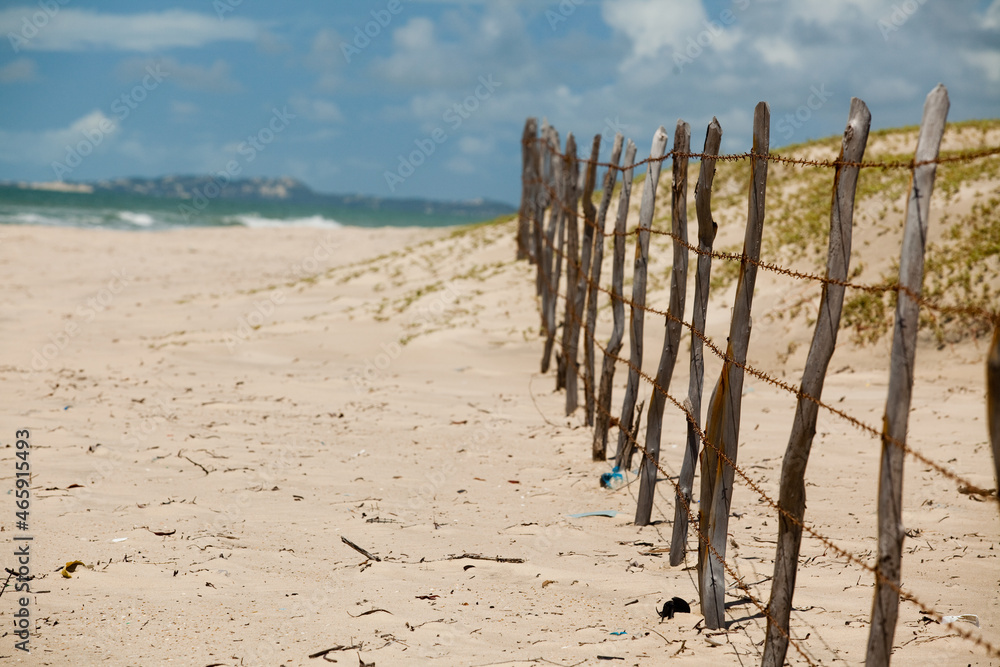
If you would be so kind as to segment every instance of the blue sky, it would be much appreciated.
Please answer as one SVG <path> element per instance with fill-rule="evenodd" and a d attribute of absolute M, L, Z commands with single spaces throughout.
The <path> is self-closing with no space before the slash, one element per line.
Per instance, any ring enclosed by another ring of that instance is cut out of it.
<path fill-rule="evenodd" d="M 37 0 L 33 3 L 0 3 L 0 179 L 39 181 L 214 173 L 235 166 L 240 176 L 292 176 L 323 192 L 454 199 L 485 197 L 515 203 L 519 197 L 520 137 L 526 116 L 547 117 L 564 135 L 571 130 L 586 147 L 594 134 L 621 130 L 645 151 L 657 125 L 671 129 L 680 116 L 692 124 L 692 144 L 699 148 L 712 115 L 723 124 L 725 152 L 748 150 L 753 108 L 760 99 L 771 103 L 773 148 L 842 132 L 852 95 L 868 102 L 876 128 L 919 123 L 924 96 L 940 81 L 949 87 L 952 120 L 1000 116 L 1000 0 L 563 0 L 559 2 L 504 0 L 312 0 L 272 2 L 248 0 L 130 1 Z"/>

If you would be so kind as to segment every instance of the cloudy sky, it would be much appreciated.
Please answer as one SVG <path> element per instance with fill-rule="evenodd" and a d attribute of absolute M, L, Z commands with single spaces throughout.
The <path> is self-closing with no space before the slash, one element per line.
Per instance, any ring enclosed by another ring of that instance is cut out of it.
<path fill-rule="evenodd" d="M 852 95 L 869 103 L 875 128 L 919 123 L 924 96 L 940 81 L 948 86 L 952 103 L 949 121 L 1000 116 L 1000 0 L 419 0 L 290 0 L 282 3 L 247 0 L 35 0 L 34 4 L 1 1 L 0 19 L 0 180 L 91 180 L 114 177 L 214 173 L 236 167 L 242 176 L 295 176 L 321 192 L 458 199 L 485 197 L 515 203 L 519 195 L 520 136 L 526 116 L 546 117 L 564 134 L 572 130 L 587 146 L 593 134 L 622 131 L 646 151 L 656 126 L 672 128 L 679 116 L 693 124 L 692 144 L 700 146 L 712 115 L 723 124 L 725 152 L 748 149 L 753 106 L 762 99 L 771 103 L 773 152 L 784 145 L 841 133 Z"/>

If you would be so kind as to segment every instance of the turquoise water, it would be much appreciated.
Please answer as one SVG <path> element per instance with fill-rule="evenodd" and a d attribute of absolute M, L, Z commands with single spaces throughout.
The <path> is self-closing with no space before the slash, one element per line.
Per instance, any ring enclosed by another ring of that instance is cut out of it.
<path fill-rule="evenodd" d="M 345 226 L 374 227 L 406 227 L 411 226 L 434 227 L 457 225 L 482 221 L 481 214 L 444 213 L 429 210 L 393 211 L 328 206 L 323 204 L 298 204 L 275 201 L 249 202 L 219 199 L 211 201 L 199 212 L 184 200 L 137 195 L 100 192 L 88 194 L 25 189 L 9 186 L 0 186 L 0 225 L 31 225 L 130 230 L 156 230 L 191 227 L 301 227 L 334 228 Z"/>

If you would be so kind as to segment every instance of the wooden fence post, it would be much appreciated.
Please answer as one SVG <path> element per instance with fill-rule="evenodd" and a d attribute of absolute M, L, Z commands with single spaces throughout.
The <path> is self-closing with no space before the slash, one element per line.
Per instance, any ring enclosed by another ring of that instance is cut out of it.
<path fill-rule="evenodd" d="M 700 534 L 708 539 L 714 554 L 703 543 L 699 551 L 699 575 L 701 603 L 707 628 L 716 629 L 725 626 L 724 587 L 724 563 L 727 544 L 727 533 L 737 458 L 742 389 L 751 328 L 751 309 L 764 219 L 769 143 L 769 106 L 761 101 L 755 108 L 748 215 L 741 269 L 734 305 L 726 357 L 710 408 L 707 437 L 714 451 L 707 447 L 702 450 L 702 473 L 700 523 Z M 720 453 L 729 459 L 728 463 L 723 460 Z"/>
<path fill-rule="evenodd" d="M 688 511 L 691 505 L 693 482 L 700 442 L 695 426 L 700 424 L 704 369 L 703 352 L 703 342 L 693 331 L 704 333 L 706 322 L 712 258 L 711 254 L 717 229 L 711 213 L 711 197 L 716 161 L 708 156 L 717 155 L 720 147 L 722 131 L 717 119 L 713 118 L 707 129 L 698 181 L 695 190 L 695 198 L 698 227 L 699 250 L 692 320 L 690 375 L 687 407 L 694 422 L 688 422 L 686 445 L 681 471 L 679 476 L 670 549 L 670 564 L 675 567 L 684 561 L 688 531 Z"/>
<path fill-rule="evenodd" d="M 594 425 L 595 399 L 595 346 L 594 341 L 598 301 L 605 241 L 605 223 L 617 177 L 623 142 L 622 133 L 616 133 L 610 159 L 610 165 L 604 178 L 601 203 L 596 216 L 593 244 L 594 248 L 588 289 L 585 339 L 585 388 L 586 422 L 588 426 Z"/>
<path fill-rule="evenodd" d="M 535 197 L 533 196 L 537 178 L 534 168 L 538 162 L 534 159 L 534 152 L 537 134 L 537 119 L 529 117 L 526 121 L 522 139 L 522 197 L 518 220 L 517 243 L 517 260 L 528 259 L 535 262 L 530 224 L 534 218 L 533 209 Z"/>
<path fill-rule="evenodd" d="M 605 349 L 599 386 L 592 452 L 592 460 L 597 461 L 605 461 L 607 457 L 607 437 L 611 419 L 611 404 L 614 374 L 617 361 L 616 357 L 621 350 L 624 333 L 624 314 L 623 287 L 626 238 L 626 227 L 633 181 L 633 165 L 638 150 L 632 140 L 627 141 L 624 161 L 625 167 L 622 177 L 622 187 L 619 199 L 613 242 L 612 293 L 613 328 L 609 341 Z"/>
<path fill-rule="evenodd" d="M 898 443 L 905 443 L 914 372 L 919 306 L 915 298 L 921 295 L 930 201 L 936 172 L 936 162 L 945 126 L 949 103 L 947 91 L 940 83 L 926 98 L 914 163 L 932 161 L 914 168 L 908 201 L 899 272 L 899 281 L 890 365 L 889 387 L 883 429 L 878 497 L 878 524 L 879 530 L 877 571 L 881 576 L 876 577 L 871 626 L 865 664 L 871 667 L 889 664 L 898 611 L 903 531 L 901 520 L 904 453 Z"/>
<path fill-rule="evenodd" d="M 687 178 L 690 147 L 690 125 L 679 119 L 675 131 L 672 165 L 672 204 L 673 264 L 671 274 L 671 291 L 661 355 L 652 396 L 649 403 L 645 442 L 645 455 L 640 458 L 640 484 L 634 525 L 643 526 L 650 523 L 658 466 L 663 416 L 666 398 L 680 346 L 685 305 L 688 267 L 687 228 Z"/>
<path fill-rule="evenodd" d="M 534 150 L 536 183 L 532 225 L 534 252 L 536 260 L 536 295 L 542 299 L 543 306 L 540 310 L 541 325 L 543 332 L 545 328 L 545 314 L 544 301 L 545 287 L 548 283 L 548 274 L 547 249 L 544 242 L 544 228 L 545 212 L 549 205 L 550 198 L 548 189 L 551 179 L 551 153 L 548 142 L 549 128 L 547 121 L 543 120 L 539 138 L 535 140 Z"/>
<path fill-rule="evenodd" d="M 623 471 L 630 467 L 633 448 L 628 436 L 633 421 L 643 352 L 643 330 L 648 254 L 650 231 L 654 215 L 656 194 L 662 162 L 668 137 L 665 129 L 661 126 L 654 134 L 641 205 L 634 263 L 632 302 L 630 309 L 630 364 L 620 423 L 619 438 L 616 465 Z"/>
<path fill-rule="evenodd" d="M 600 135 L 596 135 L 593 142 L 591 156 L 587 164 L 583 191 L 580 198 L 583 215 L 583 230 L 578 269 L 576 273 L 577 283 L 575 293 L 574 318 L 565 325 L 570 328 L 568 344 L 565 351 L 568 357 L 566 381 L 566 415 L 572 414 L 579 405 L 578 386 L 578 357 L 580 333 L 585 317 L 586 301 L 591 258 L 593 253 L 594 229 L 596 222 L 596 210 L 592 201 L 595 185 L 597 164 L 600 148 Z"/>
<path fill-rule="evenodd" d="M 569 351 L 571 347 L 571 337 L 574 331 L 574 323 L 578 323 L 578 316 L 576 310 L 576 293 L 579 282 L 580 262 L 578 200 L 579 165 L 575 137 L 571 132 L 567 138 L 565 153 L 565 163 L 563 176 L 564 186 L 563 202 L 566 237 L 565 251 L 560 243 L 560 257 L 564 256 L 566 267 L 566 291 L 561 348 L 557 353 L 557 367 L 556 390 L 566 388 L 569 371 Z M 574 391 L 576 387 L 576 370 L 574 357 L 572 370 Z"/>
<path fill-rule="evenodd" d="M 995 323 L 995 329 L 992 343 L 987 362 L 987 410 L 988 426 L 992 447 L 995 475 L 998 487 L 997 500 L 1000 507 L 1000 319 Z"/>
<path fill-rule="evenodd" d="M 543 302 L 545 313 L 545 328 L 546 338 L 541 365 L 541 373 L 547 373 L 550 364 L 556 332 L 556 322 L 555 318 L 561 262 L 561 254 L 556 252 L 557 238 L 562 236 L 561 228 L 563 217 L 562 203 L 563 199 L 563 161 L 558 154 L 560 142 L 558 132 L 550 125 L 546 151 L 549 156 L 552 194 L 551 199 L 551 208 L 548 228 L 546 233 L 547 249 L 547 280 Z"/>
<path fill-rule="evenodd" d="M 803 376 L 792 429 L 783 462 L 780 486 L 779 506 L 790 515 L 779 514 L 777 546 L 769 607 L 770 615 L 762 664 L 766 667 L 780 667 L 784 665 L 788 645 L 790 613 L 796 578 L 802 533 L 801 523 L 805 512 L 805 474 L 816 425 L 818 405 L 806 396 L 821 398 L 826 372 L 836 344 L 845 290 L 844 285 L 831 282 L 824 285 L 816 325 Z M 836 166 L 831 208 L 826 277 L 832 281 L 847 281 L 852 244 L 853 213 L 859 170 L 858 166 Z M 865 103 L 857 98 L 852 98 L 847 126 L 843 136 L 839 162 L 861 162 L 865 149 L 872 117 Z"/>

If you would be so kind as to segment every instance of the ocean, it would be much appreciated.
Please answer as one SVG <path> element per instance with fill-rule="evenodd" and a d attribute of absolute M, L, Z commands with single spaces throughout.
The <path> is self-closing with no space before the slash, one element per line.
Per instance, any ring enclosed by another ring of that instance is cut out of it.
<path fill-rule="evenodd" d="M 459 225 L 483 221 L 482 213 L 433 210 L 433 205 L 429 203 L 425 210 L 379 210 L 368 207 L 336 207 L 321 203 L 300 203 L 276 201 L 246 201 L 219 198 L 211 201 L 200 211 L 194 210 L 189 200 L 109 192 L 78 193 L 24 188 L 0 185 L 0 225 L 30 225 L 144 231 L 194 227 L 246 227 L 250 228 L 283 227 L 337 228 L 343 226 L 372 227 L 435 227 Z"/>

